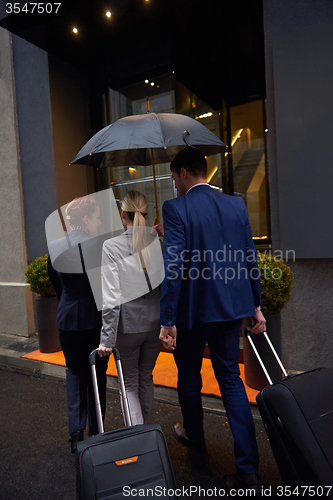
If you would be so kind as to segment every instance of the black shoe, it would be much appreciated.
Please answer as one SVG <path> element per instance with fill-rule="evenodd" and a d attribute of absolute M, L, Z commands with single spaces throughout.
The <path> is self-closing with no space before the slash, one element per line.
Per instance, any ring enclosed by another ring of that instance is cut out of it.
<path fill-rule="evenodd" d="M 69 443 L 70 442 L 71 444 L 71 453 L 75 453 L 76 451 L 77 446 L 78 442 L 83 440 L 84 438 L 84 430 L 79 430 L 74 432 L 70 435 Z"/>
<path fill-rule="evenodd" d="M 204 439 L 196 440 L 190 439 L 186 434 L 185 428 L 181 422 L 176 422 L 173 426 L 173 430 L 175 435 L 179 442 L 186 445 L 197 447 L 205 447 L 205 441 Z"/>
<path fill-rule="evenodd" d="M 263 484 L 258 474 L 248 474 L 237 472 L 236 474 L 224 477 L 223 479 L 227 490 L 250 490 L 254 491 L 254 496 L 261 495 L 262 491 Z"/>

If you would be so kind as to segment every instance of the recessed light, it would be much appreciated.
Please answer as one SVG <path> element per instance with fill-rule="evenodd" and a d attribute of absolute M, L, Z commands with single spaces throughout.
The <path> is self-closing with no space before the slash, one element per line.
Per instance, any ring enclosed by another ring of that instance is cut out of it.
<path fill-rule="evenodd" d="M 107 11 L 106 13 L 106 17 L 111 18 L 112 14 L 110 11 Z"/>
<path fill-rule="evenodd" d="M 78 32 L 78 30 L 75 26 L 72 31 L 73 31 L 73 33 L 77 34 Z"/>

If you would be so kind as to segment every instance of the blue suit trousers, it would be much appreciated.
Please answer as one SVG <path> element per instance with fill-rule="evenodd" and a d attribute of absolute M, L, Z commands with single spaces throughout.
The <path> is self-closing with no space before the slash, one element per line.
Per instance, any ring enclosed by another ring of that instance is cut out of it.
<path fill-rule="evenodd" d="M 194 439 L 200 439 L 204 438 L 203 413 L 201 397 L 202 382 L 201 373 L 202 361 L 206 342 L 210 349 L 211 360 L 215 375 L 218 382 L 234 441 L 234 451 L 237 470 L 247 474 L 257 473 L 259 457 L 256 440 L 254 423 L 250 406 L 240 374 L 238 362 L 239 352 L 239 332 L 242 323 L 242 319 L 233 321 L 197 324 L 190 330 L 177 332 L 177 346 L 174 352 L 174 356 L 178 369 L 178 395 L 183 417 L 184 428 L 188 437 Z"/>

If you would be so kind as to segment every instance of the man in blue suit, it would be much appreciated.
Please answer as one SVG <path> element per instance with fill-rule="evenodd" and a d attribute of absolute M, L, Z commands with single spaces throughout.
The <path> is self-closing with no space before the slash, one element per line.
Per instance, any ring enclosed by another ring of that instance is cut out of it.
<path fill-rule="evenodd" d="M 174 423 L 174 431 L 179 441 L 189 445 L 204 445 L 203 414 L 201 398 L 202 379 L 200 374 L 205 345 L 209 345 L 213 369 L 218 382 L 234 440 L 234 449 L 236 464 L 236 474 L 225 478 L 227 488 L 253 488 L 260 494 L 261 483 L 258 473 L 258 455 L 253 418 L 239 370 L 238 360 L 239 352 L 239 331 L 244 317 L 252 317 L 252 334 L 265 331 L 265 319 L 261 312 L 261 298 L 260 275 L 246 206 L 242 199 L 217 192 L 206 181 L 207 164 L 203 155 L 196 148 L 186 148 L 175 157 L 170 166 L 179 197 L 163 204 L 165 278 L 162 284 L 161 297 L 161 327 L 160 338 L 164 345 L 173 349 L 178 371 L 178 395 L 184 421 Z"/>

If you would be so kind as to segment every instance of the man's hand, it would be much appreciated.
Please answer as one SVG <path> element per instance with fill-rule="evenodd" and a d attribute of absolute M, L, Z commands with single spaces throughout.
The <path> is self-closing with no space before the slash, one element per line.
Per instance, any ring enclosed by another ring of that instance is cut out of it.
<path fill-rule="evenodd" d="M 174 327 L 161 327 L 159 338 L 166 349 L 170 348 L 173 350 L 175 349 L 176 345 L 177 330 L 176 326 L 172 326 Z"/>
<path fill-rule="evenodd" d="M 158 236 L 161 237 L 164 235 L 164 228 L 162 223 L 157 223 L 157 218 L 155 218 L 153 223 L 152 228 L 153 229 L 157 232 Z"/>
<path fill-rule="evenodd" d="M 266 322 L 265 318 L 260 310 L 256 310 L 255 314 L 256 315 L 251 317 L 252 325 L 251 332 L 252 334 L 256 334 L 261 333 L 266 331 Z"/>
<path fill-rule="evenodd" d="M 100 358 L 105 357 L 111 355 L 113 351 L 113 348 L 111 347 L 107 347 L 99 345 L 98 354 Z"/>

